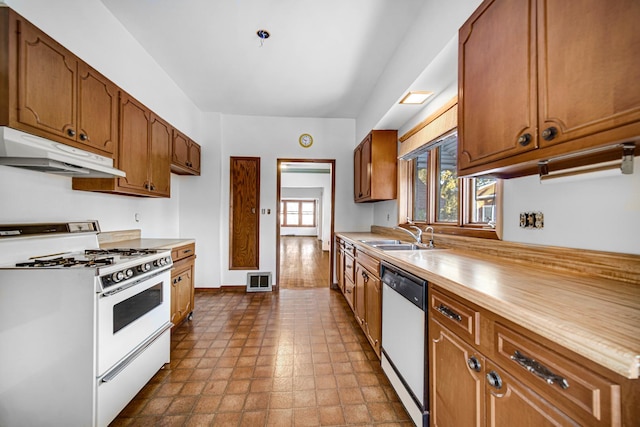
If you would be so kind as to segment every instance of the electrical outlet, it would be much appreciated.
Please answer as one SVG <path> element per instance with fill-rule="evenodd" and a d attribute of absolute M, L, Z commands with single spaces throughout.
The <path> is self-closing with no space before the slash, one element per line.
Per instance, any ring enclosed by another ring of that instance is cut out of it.
<path fill-rule="evenodd" d="M 520 212 L 520 228 L 533 229 L 542 229 L 544 226 L 544 216 L 542 212 Z"/>

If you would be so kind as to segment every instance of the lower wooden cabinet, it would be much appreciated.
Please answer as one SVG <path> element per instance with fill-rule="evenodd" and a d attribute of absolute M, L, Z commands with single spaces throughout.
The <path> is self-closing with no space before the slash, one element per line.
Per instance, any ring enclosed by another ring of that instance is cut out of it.
<path fill-rule="evenodd" d="M 496 427 L 519 426 L 527 427 L 550 426 L 637 426 L 640 413 L 637 403 L 640 396 L 640 381 L 624 378 L 599 366 L 500 317 L 453 295 L 448 295 L 432 284 L 430 288 L 429 326 L 430 394 L 431 423 L 433 427 L 484 426 Z M 477 340 L 466 333 L 467 327 L 460 328 L 461 323 L 478 329 Z M 476 313 L 471 318 L 464 313 Z M 469 325 L 468 319 L 473 319 L 473 325 Z"/>
<path fill-rule="evenodd" d="M 382 292 L 381 281 L 379 276 L 380 260 L 359 250 L 351 243 L 336 237 L 336 258 L 334 259 L 337 277 L 338 286 L 354 313 L 356 319 L 362 328 L 367 338 L 378 357 L 381 357 L 382 313 Z"/>
<path fill-rule="evenodd" d="M 194 280 L 195 258 L 195 243 L 172 249 L 172 258 L 174 263 L 171 274 L 171 321 L 174 325 L 178 325 L 186 319 L 191 320 L 194 309 Z"/>

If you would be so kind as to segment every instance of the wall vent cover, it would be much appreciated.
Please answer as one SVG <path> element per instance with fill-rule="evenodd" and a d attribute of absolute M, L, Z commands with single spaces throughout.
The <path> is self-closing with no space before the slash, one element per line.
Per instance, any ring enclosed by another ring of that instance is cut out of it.
<path fill-rule="evenodd" d="M 247 285 L 246 292 L 267 292 L 272 291 L 271 272 L 257 272 L 255 273 L 247 273 Z"/>

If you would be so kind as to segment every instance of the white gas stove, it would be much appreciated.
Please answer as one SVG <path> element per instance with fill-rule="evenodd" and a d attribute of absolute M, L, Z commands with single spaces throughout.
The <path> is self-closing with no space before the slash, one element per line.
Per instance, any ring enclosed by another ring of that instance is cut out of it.
<path fill-rule="evenodd" d="M 158 370 L 169 361 L 170 333 L 170 272 L 172 261 L 168 250 L 144 249 L 99 249 L 97 235 L 99 228 L 97 221 L 47 224 L 0 225 L 0 361 L 0 425 L 107 426 Z"/>

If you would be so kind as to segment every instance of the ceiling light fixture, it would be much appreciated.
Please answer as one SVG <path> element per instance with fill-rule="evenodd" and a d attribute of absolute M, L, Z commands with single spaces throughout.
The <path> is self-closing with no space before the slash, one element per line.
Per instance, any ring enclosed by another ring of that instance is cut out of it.
<path fill-rule="evenodd" d="M 256 32 L 256 33 L 260 40 L 260 47 L 262 47 L 264 43 L 265 40 L 270 37 L 270 33 L 267 30 L 261 29 Z"/>
<path fill-rule="evenodd" d="M 410 105 L 422 104 L 434 93 L 430 91 L 410 91 L 398 102 L 401 104 L 412 104 Z"/>

